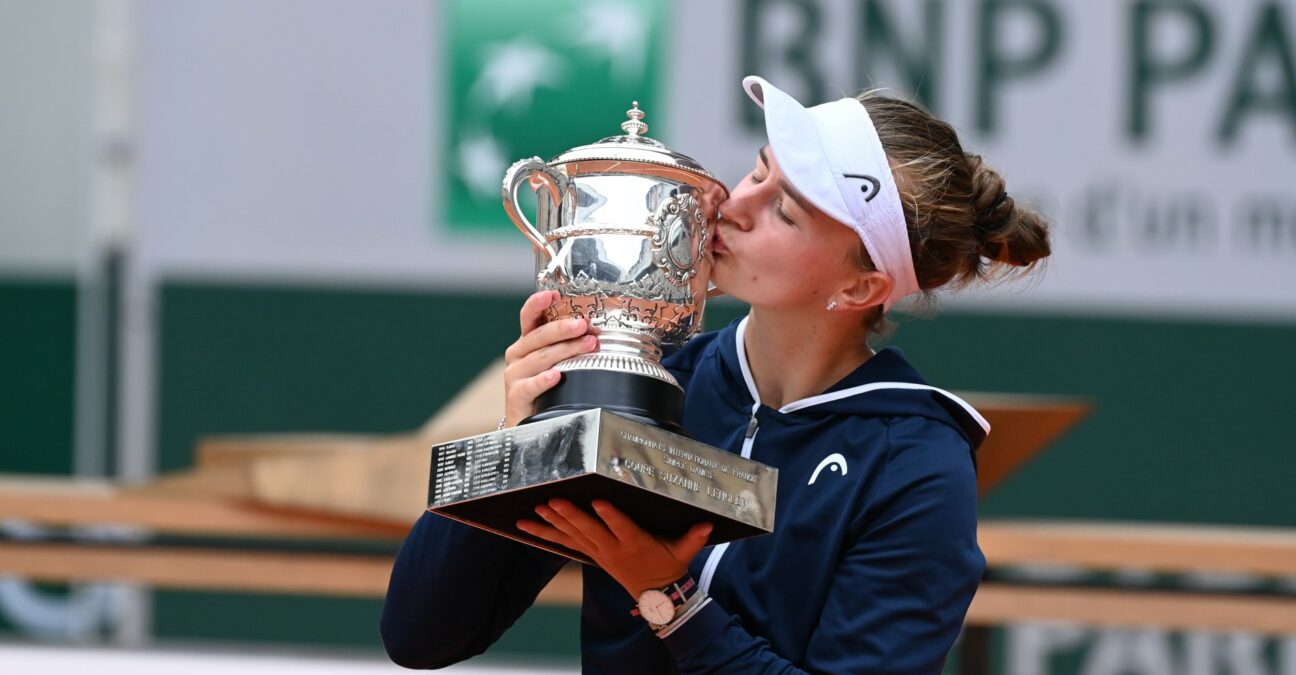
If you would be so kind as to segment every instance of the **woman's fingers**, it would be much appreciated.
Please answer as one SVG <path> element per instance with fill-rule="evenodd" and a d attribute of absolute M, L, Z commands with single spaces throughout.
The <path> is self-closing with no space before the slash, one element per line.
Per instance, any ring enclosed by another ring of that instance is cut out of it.
<path fill-rule="evenodd" d="M 621 544 L 631 546 L 644 546 L 657 538 L 645 531 L 627 515 L 605 500 L 593 500 L 592 505 L 594 510 Z M 703 522 L 694 525 L 682 536 L 674 541 L 660 540 L 662 545 L 678 560 L 686 562 L 692 559 L 706 544 L 713 527 L 710 523 Z"/>
<path fill-rule="evenodd" d="M 704 522 L 696 524 L 678 539 L 665 543 L 666 547 L 676 559 L 686 563 L 694 558 L 706 545 L 713 527 L 711 523 Z"/>
<path fill-rule="evenodd" d="M 533 414 L 535 399 L 558 383 L 561 377 L 554 366 L 562 360 L 597 350 L 597 338 L 591 335 L 585 335 L 545 346 L 507 362 L 504 373 L 505 385 L 505 426 L 510 426 Z M 547 325 L 531 334 L 533 335 L 547 329 Z"/>
<path fill-rule="evenodd" d="M 518 380 L 508 394 L 509 401 L 505 404 L 515 404 L 521 406 L 530 406 L 539 396 L 553 387 L 560 381 L 561 375 L 557 369 L 550 368 L 536 375 Z"/>
<path fill-rule="evenodd" d="M 573 521 L 571 511 L 576 509 L 573 505 L 570 510 L 554 508 L 561 500 L 551 500 L 548 505 L 537 506 L 535 510 L 547 523 L 561 532 L 577 545 L 578 549 L 589 554 L 597 553 L 599 546 L 599 541 L 594 537 L 589 536 L 585 529 L 577 526 Z"/>
<path fill-rule="evenodd" d="M 586 319 L 565 319 L 564 320 L 547 323 L 520 337 L 505 352 L 506 362 L 511 364 L 522 359 L 543 348 L 587 334 L 590 327 Z"/>
<path fill-rule="evenodd" d="M 540 374 L 553 368 L 561 361 L 594 351 L 598 348 L 597 338 L 587 335 L 543 347 L 509 363 L 505 369 L 505 381 L 510 384 L 509 390 L 513 389 L 511 383 Z"/>
<path fill-rule="evenodd" d="M 551 368 L 560 362 L 573 357 L 593 351 L 598 347 L 597 337 L 591 335 L 584 336 L 545 346 L 538 349 L 525 356 L 518 364 L 520 371 L 525 373 L 542 371 Z"/>
<path fill-rule="evenodd" d="M 593 500 L 592 507 L 614 536 L 622 542 L 630 542 L 640 537 L 649 536 L 634 521 L 610 503 L 604 500 Z"/>
<path fill-rule="evenodd" d="M 522 335 L 505 350 L 505 400 L 504 423 L 507 428 L 534 413 L 534 400 L 557 384 L 561 378 L 553 366 L 564 360 L 597 350 L 598 342 L 588 320 L 581 318 L 573 318 L 550 322 L 546 321 L 546 312 L 559 298 L 558 291 L 540 291 L 528 297 L 520 311 L 519 318 Z"/>
<path fill-rule="evenodd" d="M 521 531 L 561 545 L 567 548 L 589 554 L 588 550 L 584 551 L 569 537 L 550 525 L 530 520 L 520 520 L 516 522 L 517 528 Z"/>
<path fill-rule="evenodd" d="M 549 506 L 574 526 L 582 535 L 600 548 L 606 548 L 617 545 L 616 538 L 600 519 L 596 518 L 567 500 L 559 499 L 554 499 L 549 501 Z"/>
<path fill-rule="evenodd" d="M 520 326 L 522 335 L 526 335 L 543 324 L 546 311 L 559 297 L 558 291 L 539 291 L 528 297 L 520 311 Z"/>
<path fill-rule="evenodd" d="M 535 376 L 551 369 L 561 361 L 596 350 L 599 343 L 593 335 L 586 336 L 565 341 L 543 347 L 507 364 L 505 368 L 505 379 L 510 391 L 513 384 Z"/>

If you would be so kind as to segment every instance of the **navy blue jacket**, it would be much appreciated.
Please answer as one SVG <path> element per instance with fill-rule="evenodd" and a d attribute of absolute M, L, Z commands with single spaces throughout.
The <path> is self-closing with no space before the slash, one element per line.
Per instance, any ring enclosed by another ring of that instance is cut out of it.
<path fill-rule="evenodd" d="M 689 568 L 712 600 L 665 639 L 653 635 L 644 621 L 629 614 L 635 600 L 599 568 L 583 567 L 582 662 L 586 673 L 940 673 L 985 567 L 976 539 L 976 488 L 973 454 L 989 429 L 983 418 L 958 398 L 928 386 L 896 348 L 882 350 L 825 393 L 775 409 L 760 404 L 741 348 L 745 320 L 699 337 L 664 361 L 686 389 L 684 425 L 697 440 L 779 468 L 775 532 L 702 550 Z M 528 607 L 566 559 L 430 514 L 423 514 L 400 550 L 393 571 L 381 625 L 383 642 L 394 661 L 407 667 L 436 668 L 482 653 Z"/>

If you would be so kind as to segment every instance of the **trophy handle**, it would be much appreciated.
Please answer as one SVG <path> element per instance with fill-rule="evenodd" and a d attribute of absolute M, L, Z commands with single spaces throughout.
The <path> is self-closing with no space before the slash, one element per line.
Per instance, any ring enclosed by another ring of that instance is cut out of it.
<path fill-rule="evenodd" d="M 534 191 L 538 191 L 541 187 L 545 187 L 555 207 L 561 208 L 563 194 L 566 192 L 568 181 L 564 175 L 552 168 L 537 156 L 517 161 L 506 171 L 502 186 L 502 198 L 504 207 L 508 216 L 518 228 L 545 256 L 546 260 L 554 259 L 555 253 L 538 229 L 522 213 L 519 206 L 517 193 L 523 182 L 527 182 Z"/>

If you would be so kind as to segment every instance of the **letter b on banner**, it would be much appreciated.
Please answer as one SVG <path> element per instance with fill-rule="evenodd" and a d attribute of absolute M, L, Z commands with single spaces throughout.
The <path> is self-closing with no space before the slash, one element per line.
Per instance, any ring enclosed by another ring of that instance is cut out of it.
<path fill-rule="evenodd" d="M 800 86 L 785 84 L 779 76 L 780 87 L 807 104 L 817 103 L 825 99 L 826 93 L 823 70 L 816 61 L 816 50 L 821 39 L 823 14 L 819 5 L 813 0 L 745 0 L 743 8 L 742 74 L 758 73 L 771 77 L 776 69 L 788 68 L 799 77 Z M 737 95 L 741 97 L 738 108 L 742 111 L 744 124 L 751 130 L 763 129 L 763 117 L 760 110 L 748 104 L 745 94 L 738 90 Z M 785 29 L 777 34 L 773 29 L 776 25 Z"/>

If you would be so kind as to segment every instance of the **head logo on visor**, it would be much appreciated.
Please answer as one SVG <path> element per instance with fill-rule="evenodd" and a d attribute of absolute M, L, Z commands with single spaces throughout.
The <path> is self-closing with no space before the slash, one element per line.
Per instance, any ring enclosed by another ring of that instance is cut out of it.
<path fill-rule="evenodd" d="M 888 310 L 899 300 L 920 290 L 915 275 L 903 210 L 893 176 L 880 140 L 865 107 L 856 99 L 846 98 L 806 108 L 789 95 L 756 76 L 748 76 L 742 81 L 747 93 L 764 111 L 769 144 L 785 177 L 807 199 L 825 213 L 857 232 L 876 267 L 892 280 L 892 290 L 883 307 Z"/>
<path fill-rule="evenodd" d="M 881 184 L 879 180 L 873 176 L 860 174 L 842 174 L 849 178 L 857 178 L 866 181 L 865 185 L 861 186 L 861 191 L 865 193 L 865 199 L 866 203 L 872 201 L 880 191 Z"/>

